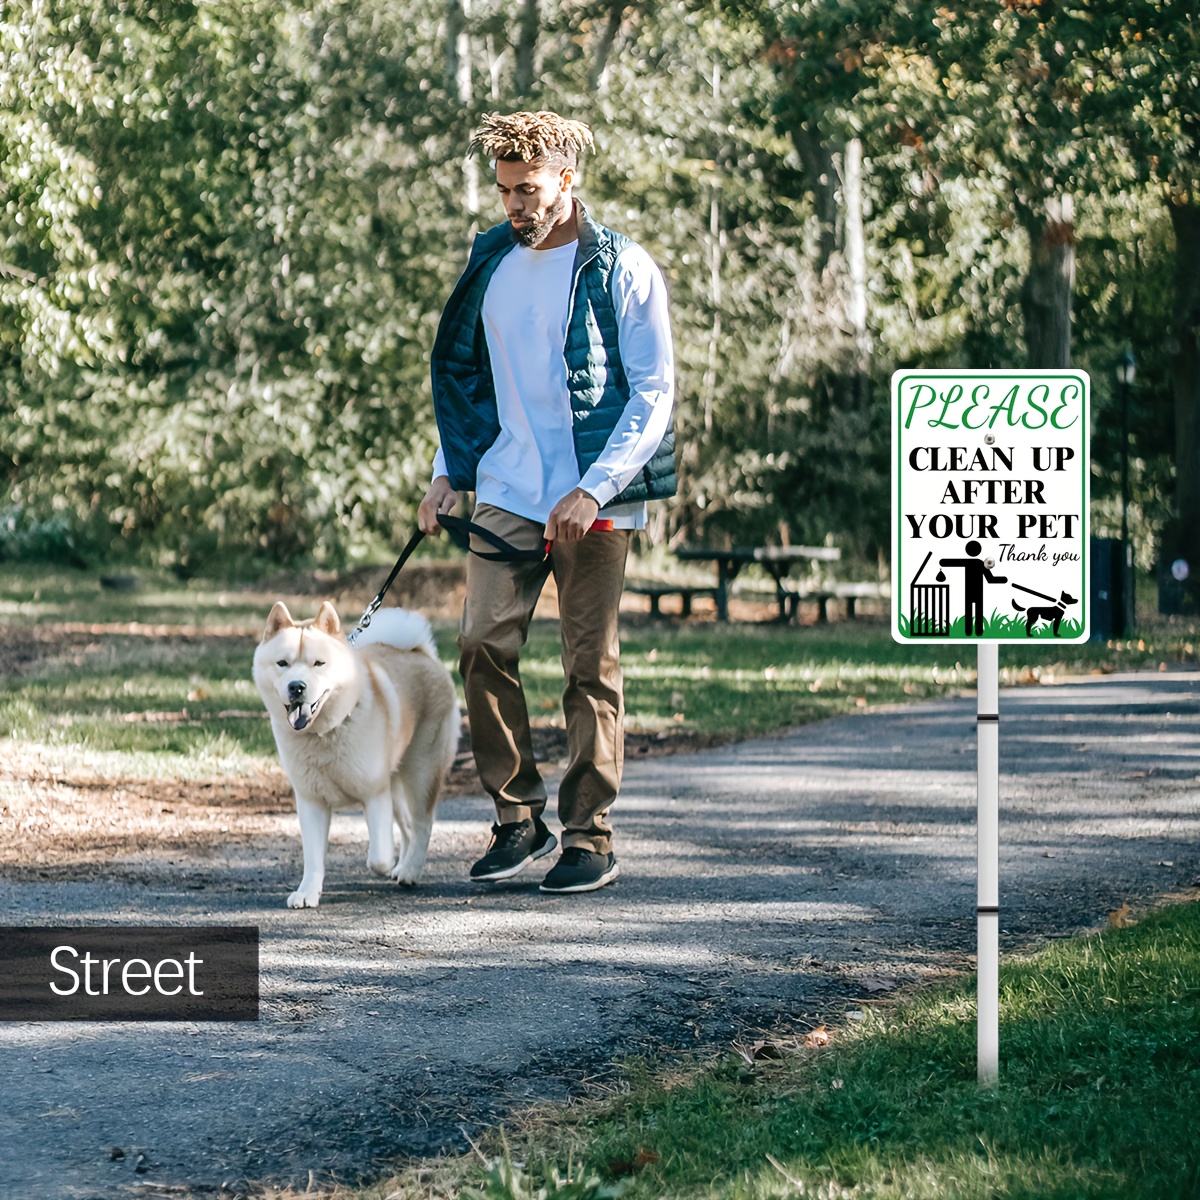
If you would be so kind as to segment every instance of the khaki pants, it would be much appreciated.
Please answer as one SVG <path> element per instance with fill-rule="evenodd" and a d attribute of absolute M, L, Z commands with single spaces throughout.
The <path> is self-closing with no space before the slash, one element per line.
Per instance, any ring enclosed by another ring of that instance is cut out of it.
<path fill-rule="evenodd" d="M 499 824 L 542 815 L 548 797 L 534 759 L 528 713 L 517 664 L 538 597 L 551 570 L 558 586 L 565 688 L 562 701 L 568 737 L 568 765 L 559 787 L 558 810 L 564 830 L 563 847 L 580 846 L 603 854 L 611 851 L 610 807 L 619 790 L 623 765 L 623 684 L 619 661 L 618 613 L 630 533 L 594 530 L 579 542 L 555 545 L 548 563 L 499 562 L 468 555 L 466 595 L 459 644 L 472 747 L 481 783 L 495 801 Z M 544 525 L 487 505 L 479 505 L 471 519 L 521 549 L 542 547 Z M 473 539 L 476 550 L 495 551 L 490 545 Z"/>

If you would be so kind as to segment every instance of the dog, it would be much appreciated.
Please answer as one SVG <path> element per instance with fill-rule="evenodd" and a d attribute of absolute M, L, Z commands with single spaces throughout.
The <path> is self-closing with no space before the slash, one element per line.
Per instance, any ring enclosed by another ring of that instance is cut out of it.
<path fill-rule="evenodd" d="M 1061 623 L 1065 615 L 1065 611 L 1068 606 L 1078 602 L 1076 598 L 1070 596 L 1068 592 L 1062 591 L 1059 600 L 1051 607 L 1033 607 L 1026 610 L 1014 600 L 1012 602 L 1014 609 L 1025 614 L 1026 635 L 1030 636 L 1034 626 L 1038 620 L 1045 620 L 1051 623 L 1054 636 L 1058 636 Z"/>
<path fill-rule="evenodd" d="M 367 867 L 406 886 L 415 883 L 424 866 L 440 787 L 458 748 L 460 715 L 452 676 L 438 659 L 430 625 L 423 616 L 401 609 L 379 609 L 352 646 L 343 635 L 335 608 L 325 601 L 314 619 L 296 623 L 282 601 L 273 606 L 254 656 L 253 679 L 268 711 L 281 762 L 294 789 L 305 865 L 299 887 L 287 897 L 288 908 L 317 907 L 322 893 L 330 819 L 335 809 L 360 804 L 365 812 L 369 838 Z M 393 817 L 401 832 L 398 858 L 393 833 Z"/>

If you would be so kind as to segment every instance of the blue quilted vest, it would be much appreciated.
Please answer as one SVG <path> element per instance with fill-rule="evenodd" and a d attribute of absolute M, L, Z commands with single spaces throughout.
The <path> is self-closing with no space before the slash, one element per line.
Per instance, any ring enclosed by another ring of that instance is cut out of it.
<path fill-rule="evenodd" d="M 457 490 L 475 490 L 479 461 L 500 433 L 493 378 L 482 320 L 483 297 L 497 265 L 517 245 L 508 221 L 476 236 L 467 266 L 443 310 L 430 361 L 435 413 L 451 486 Z M 606 446 L 629 399 L 630 390 L 620 358 L 617 320 L 609 284 L 616 257 L 631 240 L 593 221 L 577 201 L 578 240 L 566 340 L 564 348 L 575 451 L 581 478 Z M 673 431 L 669 431 L 649 462 L 626 488 L 606 506 L 670 497 L 676 490 Z"/>

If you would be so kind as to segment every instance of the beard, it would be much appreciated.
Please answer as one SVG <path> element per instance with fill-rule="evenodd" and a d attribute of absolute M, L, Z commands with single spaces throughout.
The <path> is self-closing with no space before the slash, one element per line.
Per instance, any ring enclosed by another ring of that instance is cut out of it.
<path fill-rule="evenodd" d="M 556 225 L 560 222 L 567 210 L 568 202 L 566 193 L 560 193 L 557 199 L 546 212 L 542 219 L 534 221 L 523 227 L 512 226 L 517 243 L 527 248 L 535 249 L 543 243 Z"/>

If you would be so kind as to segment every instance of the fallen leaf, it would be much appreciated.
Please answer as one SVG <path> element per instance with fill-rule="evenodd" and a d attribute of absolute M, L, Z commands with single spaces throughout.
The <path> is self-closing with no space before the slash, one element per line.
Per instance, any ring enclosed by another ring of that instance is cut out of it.
<path fill-rule="evenodd" d="M 778 1043 L 767 1041 L 758 1041 L 751 1046 L 751 1060 L 776 1060 L 784 1058 L 782 1049 Z"/>
<path fill-rule="evenodd" d="M 1108 915 L 1109 924 L 1114 928 L 1124 928 L 1136 925 L 1137 922 L 1130 917 L 1131 910 L 1129 905 L 1126 901 L 1119 909 L 1111 911 Z"/>
<path fill-rule="evenodd" d="M 894 990 L 898 985 L 898 981 L 874 978 L 868 978 L 863 981 L 863 986 L 868 992 L 885 991 Z"/>
<path fill-rule="evenodd" d="M 803 1036 L 802 1043 L 805 1047 L 812 1048 L 816 1048 L 828 1045 L 830 1041 L 830 1036 L 825 1025 L 822 1024 Z"/>
<path fill-rule="evenodd" d="M 610 1160 L 608 1167 L 611 1174 L 615 1177 L 631 1175 L 647 1166 L 660 1161 L 660 1156 L 640 1148 L 633 1160 Z"/>

